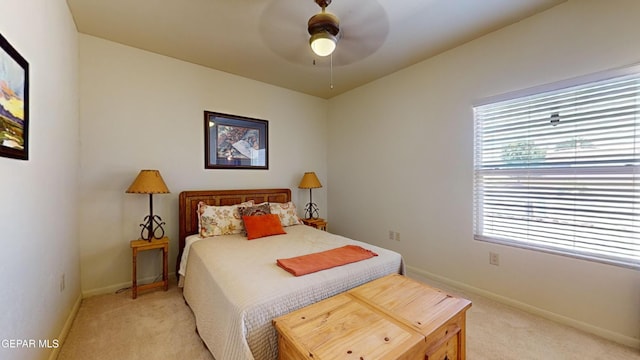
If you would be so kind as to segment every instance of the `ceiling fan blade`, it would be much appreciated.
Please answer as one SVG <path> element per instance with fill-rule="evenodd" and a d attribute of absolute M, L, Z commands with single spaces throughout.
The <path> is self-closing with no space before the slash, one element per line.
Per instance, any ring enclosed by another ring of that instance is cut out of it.
<path fill-rule="evenodd" d="M 346 65 L 363 59 L 375 53 L 382 45 L 386 40 L 389 30 L 389 20 L 386 12 L 378 2 L 374 1 L 358 5 L 351 1 L 343 1 L 336 4 L 335 11 L 345 15 L 340 16 L 341 22 L 341 38 L 337 46 L 336 53 L 334 57 L 334 65 Z"/>
<path fill-rule="evenodd" d="M 260 18 L 259 31 L 262 38 L 267 47 L 273 51 L 276 55 L 296 64 L 305 64 L 310 63 L 309 47 L 308 42 L 309 36 L 307 32 L 307 21 L 310 16 L 319 11 L 319 7 L 311 0 L 272 0 L 265 8 Z"/>

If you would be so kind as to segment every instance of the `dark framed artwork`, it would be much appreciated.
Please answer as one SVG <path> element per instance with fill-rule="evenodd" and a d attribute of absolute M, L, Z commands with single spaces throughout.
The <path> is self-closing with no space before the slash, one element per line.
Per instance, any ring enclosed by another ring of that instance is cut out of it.
<path fill-rule="evenodd" d="M 268 121 L 233 115 L 204 111 L 205 152 L 205 169 L 268 169 Z"/>
<path fill-rule="evenodd" d="M 28 87 L 29 79 L 28 63 L 0 33 L 0 156 L 24 160 L 28 160 L 29 98 L 29 91 Z"/>

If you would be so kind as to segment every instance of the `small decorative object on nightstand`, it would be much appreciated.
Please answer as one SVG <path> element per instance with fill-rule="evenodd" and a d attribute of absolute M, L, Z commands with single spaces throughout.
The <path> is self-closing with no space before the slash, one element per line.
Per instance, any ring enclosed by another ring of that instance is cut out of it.
<path fill-rule="evenodd" d="M 132 249 L 132 298 L 136 300 L 138 292 L 139 291 L 163 286 L 164 291 L 168 291 L 168 260 L 169 240 L 166 236 L 160 239 L 153 239 L 149 241 L 145 240 L 133 240 L 129 243 Z M 139 251 L 153 250 L 155 249 L 161 249 L 163 253 L 163 276 L 162 281 L 159 281 L 143 285 L 137 285 L 137 256 Z"/>
<path fill-rule="evenodd" d="M 141 170 L 140 172 L 134 181 L 126 191 L 126 193 L 149 194 L 149 198 L 150 214 L 144 218 L 145 223 L 140 224 L 141 229 L 141 239 L 150 241 L 153 239 L 162 239 L 164 236 L 164 230 L 162 226 L 165 224 L 159 216 L 153 214 L 153 205 L 152 194 L 166 194 L 170 192 L 158 170 Z"/>
<path fill-rule="evenodd" d="M 298 187 L 301 189 L 309 189 L 310 193 L 310 198 L 309 202 L 305 207 L 305 219 L 319 219 L 319 211 L 317 206 L 312 200 L 312 188 L 321 188 L 322 186 L 319 180 L 314 172 L 306 172 L 303 177 Z"/>
<path fill-rule="evenodd" d="M 316 218 L 318 219 L 301 219 L 301 220 L 305 225 L 313 227 L 320 230 L 327 231 L 327 223 L 324 219 L 320 218 Z"/>

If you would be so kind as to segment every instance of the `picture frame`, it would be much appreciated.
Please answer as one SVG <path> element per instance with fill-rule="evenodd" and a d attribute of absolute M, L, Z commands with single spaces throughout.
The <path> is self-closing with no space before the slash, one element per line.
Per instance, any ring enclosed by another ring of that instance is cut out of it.
<path fill-rule="evenodd" d="M 0 156 L 28 161 L 29 137 L 29 64 L 6 39 L 1 33 L 0 36 Z"/>
<path fill-rule="evenodd" d="M 204 116 L 205 150 L 205 169 L 260 169 L 265 170 L 269 168 L 268 139 L 268 121 L 241 116 L 205 111 Z"/>

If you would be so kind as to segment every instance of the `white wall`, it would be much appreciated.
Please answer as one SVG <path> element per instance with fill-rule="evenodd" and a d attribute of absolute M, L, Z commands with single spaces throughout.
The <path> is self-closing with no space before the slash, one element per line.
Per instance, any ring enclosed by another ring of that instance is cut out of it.
<path fill-rule="evenodd" d="M 131 285 L 131 253 L 129 241 L 139 236 L 139 225 L 148 211 L 148 196 L 124 193 L 141 169 L 159 169 L 172 194 L 154 196 L 154 212 L 165 220 L 167 233 L 170 238 L 170 270 L 174 269 L 178 243 L 178 193 L 184 190 L 282 187 L 291 188 L 294 200 L 300 209 L 308 200 L 308 191 L 296 189 L 304 171 L 316 171 L 322 183 L 326 183 L 327 101 L 111 42 L 87 35 L 80 35 L 80 93 L 81 109 L 80 224 L 79 229 L 83 292 L 88 295 Z M 269 120 L 269 170 L 204 170 L 204 114 L 205 110 Z M 161 268 L 159 256 L 148 251 L 139 258 L 141 278 L 158 275 Z M 324 215 L 326 211 L 326 188 L 314 190 L 314 198 Z"/>
<path fill-rule="evenodd" d="M 633 346 L 640 347 L 640 272 L 632 270 L 542 253 L 474 241 L 472 231 L 473 103 L 482 98 L 640 62 L 640 30 L 640 2 L 633 0 L 571 0 L 554 8 L 370 84 L 330 100 L 328 158 L 330 191 L 328 200 L 332 231 L 400 251 L 414 270 L 466 287 Z M 489 251 L 500 253 L 500 267 L 489 265 Z M 388 230 L 401 232 L 401 242 L 388 240 Z"/>
<path fill-rule="evenodd" d="M 0 157 L 0 187 L 3 191 L 0 206 L 0 222 L 2 229 L 0 236 L 0 272 L 4 281 L 0 295 L 0 340 L 21 339 L 51 340 L 58 338 L 70 313 L 80 296 L 79 259 L 77 240 L 77 175 L 79 142 L 78 137 L 78 86 L 77 33 L 65 0 L 0 0 L 0 32 L 30 63 L 30 102 L 29 161 L 23 161 Z M 0 346 L 0 359 L 42 359 L 49 355 L 51 349 L 35 348 L 14 349 Z M 60 276 L 65 273 L 66 286 L 64 291 L 60 291 Z"/>

